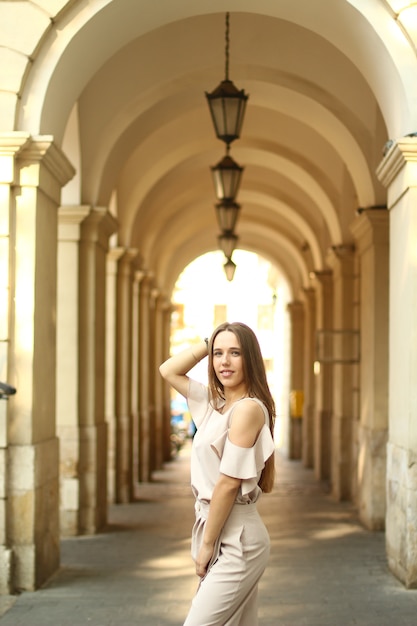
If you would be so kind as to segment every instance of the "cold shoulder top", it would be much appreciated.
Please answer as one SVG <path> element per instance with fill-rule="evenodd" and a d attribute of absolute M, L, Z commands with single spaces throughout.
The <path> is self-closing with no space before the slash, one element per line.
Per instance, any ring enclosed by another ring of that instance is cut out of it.
<path fill-rule="evenodd" d="M 194 496 L 199 500 L 207 503 L 211 501 L 213 491 L 220 473 L 236 478 L 241 479 L 241 485 L 235 503 L 247 503 L 254 502 L 258 499 L 261 492 L 258 482 L 266 461 L 274 452 L 275 447 L 269 426 L 269 415 L 265 406 L 258 398 L 246 398 L 237 402 L 255 401 L 262 407 L 265 417 L 265 423 L 260 432 L 254 445 L 250 448 L 241 447 L 232 443 L 228 436 L 233 411 L 237 404 L 233 404 L 224 414 L 215 409 L 209 402 L 209 392 L 206 386 L 190 378 L 187 400 L 191 416 L 197 428 L 192 447 L 191 460 L 191 483 Z"/>

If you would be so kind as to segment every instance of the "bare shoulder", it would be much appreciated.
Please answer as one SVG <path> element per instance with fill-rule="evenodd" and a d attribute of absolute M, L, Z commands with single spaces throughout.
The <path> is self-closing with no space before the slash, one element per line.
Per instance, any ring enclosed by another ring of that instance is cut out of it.
<path fill-rule="evenodd" d="M 259 403 L 248 398 L 239 402 L 234 409 L 231 418 L 231 423 L 229 433 L 229 437 L 232 442 L 243 447 L 251 447 L 255 442 L 260 431 L 265 423 L 265 418 L 264 413 Z"/>

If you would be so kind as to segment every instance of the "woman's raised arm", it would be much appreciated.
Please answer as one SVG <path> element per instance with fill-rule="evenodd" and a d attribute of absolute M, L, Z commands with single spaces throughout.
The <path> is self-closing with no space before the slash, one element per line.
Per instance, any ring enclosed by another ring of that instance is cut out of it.
<path fill-rule="evenodd" d="M 207 343 L 203 341 L 171 357 L 161 364 L 159 368 L 160 373 L 165 380 L 178 392 L 185 397 L 187 397 L 189 380 L 187 373 L 200 361 L 207 355 Z"/>

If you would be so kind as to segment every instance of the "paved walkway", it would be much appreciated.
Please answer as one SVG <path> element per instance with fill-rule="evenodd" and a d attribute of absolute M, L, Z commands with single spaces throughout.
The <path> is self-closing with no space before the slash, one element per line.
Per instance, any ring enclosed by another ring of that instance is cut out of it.
<path fill-rule="evenodd" d="M 99 535 L 64 540 L 62 544 L 62 568 L 44 588 L 34 593 L 24 593 L 16 598 L 7 596 L 0 599 L 2 609 L 1 626 L 181 626 L 196 585 L 194 570 L 189 554 L 189 540 L 193 517 L 193 505 L 189 487 L 189 449 L 184 449 L 178 459 L 156 474 L 154 483 L 143 485 L 141 500 L 134 504 L 111 507 L 108 532 Z M 274 493 L 263 497 L 259 506 L 271 535 L 272 553 L 269 565 L 260 585 L 260 625 L 265 626 L 417 626 L 417 591 L 407 591 L 388 571 L 385 558 L 383 533 L 369 533 L 358 524 L 352 506 L 334 502 L 326 493 L 324 486 L 317 483 L 309 470 L 305 470 L 298 462 L 289 462 L 278 456 L 278 478 Z"/>

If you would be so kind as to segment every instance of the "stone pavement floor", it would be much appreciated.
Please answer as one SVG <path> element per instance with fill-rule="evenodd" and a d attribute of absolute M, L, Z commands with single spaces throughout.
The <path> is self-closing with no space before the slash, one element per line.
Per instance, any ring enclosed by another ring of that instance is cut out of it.
<path fill-rule="evenodd" d="M 194 515 L 189 483 L 189 445 L 177 459 L 155 474 L 154 482 L 140 486 L 140 499 L 133 504 L 112 506 L 110 510 L 108 529 L 101 534 L 62 540 L 62 568 L 41 590 L 0 598 L 0 626 L 180 626 L 185 618 L 197 581 L 190 555 L 190 534 Z M 304 469 L 299 462 L 286 460 L 277 454 L 277 483 L 273 493 L 262 497 L 259 507 L 270 533 L 272 551 L 269 565 L 260 584 L 260 626 L 417 626 L 417 590 L 407 590 L 390 574 L 386 563 L 383 533 L 369 533 L 358 523 L 354 508 L 350 503 L 337 503 L 328 494 L 325 485 L 316 481 L 311 470 Z"/>

